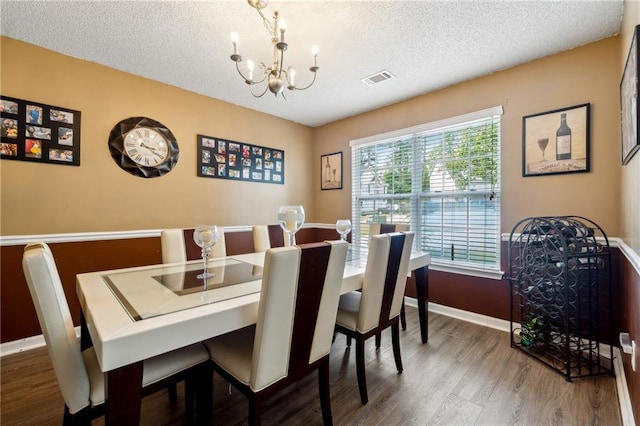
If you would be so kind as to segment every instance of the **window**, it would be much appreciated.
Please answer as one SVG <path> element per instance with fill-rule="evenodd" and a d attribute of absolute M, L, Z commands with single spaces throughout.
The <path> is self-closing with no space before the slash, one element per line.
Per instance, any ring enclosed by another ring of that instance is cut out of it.
<path fill-rule="evenodd" d="M 353 242 L 358 246 L 367 245 L 370 223 L 408 224 L 416 234 L 415 243 L 418 249 L 430 252 L 434 268 L 475 274 L 479 271 L 500 272 L 500 121 L 502 106 L 368 138 L 351 141 L 352 153 L 352 186 Z"/>

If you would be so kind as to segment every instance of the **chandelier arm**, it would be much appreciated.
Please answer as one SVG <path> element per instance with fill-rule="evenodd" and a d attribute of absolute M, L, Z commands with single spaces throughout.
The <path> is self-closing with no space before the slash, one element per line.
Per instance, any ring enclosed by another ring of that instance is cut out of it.
<path fill-rule="evenodd" d="M 258 94 L 254 93 L 253 88 L 255 85 L 256 84 L 251 84 L 249 88 L 250 88 L 250 92 L 255 98 L 259 98 L 263 96 L 267 91 L 269 87 L 268 84 L 267 84 L 262 92 L 263 93 Z"/>
<path fill-rule="evenodd" d="M 309 88 L 313 85 L 316 80 L 317 75 L 317 71 L 312 71 L 313 73 L 313 79 L 307 86 L 303 87 L 298 87 L 291 85 L 290 88 L 291 86 L 290 90 L 305 90 Z"/>
<path fill-rule="evenodd" d="M 239 75 L 244 79 L 246 83 L 252 85 L 262 83 L 266 78 L 266 74 L 263 74 L 263 78 L 262 79 L 258 81 L 249 79 L 243 74 L 238 65 L 239 61 L 237 62 L 236 63 L 236 68 Z"/>
<path fill-rule="evenodd" d="M 235 62 L 236 68 L 236 69 L 238 73 L 245 81 L 245 82 L 250 83 L 250 79 L 249 81 L 247 77 L 245 77 L 245 76 L 240 69 L 238 63 L 240 62 L 238 61 Z"/>

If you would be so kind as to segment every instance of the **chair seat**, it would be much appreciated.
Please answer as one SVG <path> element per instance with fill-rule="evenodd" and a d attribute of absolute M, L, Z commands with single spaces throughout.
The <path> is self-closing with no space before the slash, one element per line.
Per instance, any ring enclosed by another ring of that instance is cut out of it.
<path fill-rule="evenodd" d="M 337 313 L 336 324 L 340 325 L 347 329 L 355 331 L 357 328 L 357 323 L 362 293 L 358 291 L 352 291 L 352 292 L 345 294 L 340 297 L 338 312 Z"/>
<path fill-rule="evenodd" d="M 177 372 L 182 371 L 206 361 L 209 359 L 209 354 L 205 348 L 200 344 L 195 344 L 179 349 L 148 359 L 144 361 L 143 378 L 142 388 L 170 377 Z M 104 403 L 106 399 L 105 392 L 105 375 L 100 369 L 96 355 L 93 347 L 83 350 L 82 355 L 86 366 L 90 384 L 90 402 L 91 406 L 96 406 Z"/>
<path fill-rule="evenodd" d="M 209 353 L 212 360 L 229 373 L 236 377 L 243 384 L 249 386 L 250 382 L 255 331 L 256 327 L 253 325 L 239 330 L 209 339 L 203 342 Z"/>

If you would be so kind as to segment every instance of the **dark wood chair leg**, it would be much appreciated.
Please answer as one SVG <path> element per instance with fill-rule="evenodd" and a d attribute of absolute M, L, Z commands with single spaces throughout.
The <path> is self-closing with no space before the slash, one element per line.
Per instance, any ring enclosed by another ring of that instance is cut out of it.
<path fill-rule="evenodd" d="M 194 395 L 197 390 L 197 386 L 194 382 L 194 378 L 187 378 L 184 385 L 185 391 L 185 409 L 186 413 L 190 416 L 193 414 L 194 402 Z"/>
<path fill-rule="evenodd" d="M 319 391 L 322 415 L 324 426 L 333 426 L 332 418 L 330 395 L 330 386 L 329 363 L 329 357 L 327 356 L 318 369 Z"/>
<path fill-rule="evenodd" d="M 352 340 L 351 336 L 347 335 L 346 336 L 346 343 L 347 347 L 350 347 L 351 345 L 351 340 Z"/>
<path fill-rule="evenodd" d="M 368 400 L 365 371 L 364 352 L 364 339 L 357 337 L 356 340 L 356 355 L 357 377 L 358 384 L 360 396 L 362 404 L 367 404 Z"/>
<path fill-rule="evenodd" d="M 197 420 L 199 425 L 210 425 L 212 421 L 213 397 L 213 363 L 207 362 L 195 371 L 193 376 L 185 382 L 185 388 L 189 382 L 190 383 L 191 393 L 191 405 L 193 405 L 193 399 L 195 393 Z"/>
<path fill-rule="evenodd" d="M 400 314 L 400 318 L 402 329 L 402 330 L 406 330 L 406 322 L 405 305 L 404 298 L 403 300 Z"/>
<path fill-rule="evenodd" d="M 258 401 L 257 397 L 253 396 L 249 398 L 249 425 L 254 426 L 258 426 L 261 424 L 260 413 L 260 401 Z"/>
<path fill-rule="evenodd" d="M 91 426 L 92 415 L 90 406 L 74 414 L 70 413 L 68 408 L 65 403 L 65 407 L 63 419 L 63 425 L 68 426 Z"/>
<path fill-rule="evenodd" d="M 167 386 L 167 388 L 169 396 L 169 401 L 172 406 L 176 405 L 177 401 L 177 385 L 174 383 L 172 383 Z"/>
<path fill-rule="evenodd" d="M 391 326 L 392 336 L 392 342 L 394 357 L 398 373 L 403 371 L 400 348 L 399 329 L 399 325 L 397 321 Z"/>
<path fill-rule="evenodd" d="M 375 343 L 376 349 L 379 349 L 381 345 L 381 332 L 375 335 Z"/>

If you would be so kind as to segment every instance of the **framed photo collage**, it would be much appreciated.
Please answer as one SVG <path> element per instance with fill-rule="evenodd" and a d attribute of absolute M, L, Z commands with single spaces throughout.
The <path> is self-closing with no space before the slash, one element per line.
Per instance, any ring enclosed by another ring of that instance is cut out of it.
<path fill-rule="evenodd" d="M 66 108 L 53 106 L 9 97 L 1 96 L 0 101 L 0 158 L 5 159 L 78 166 L 80 165 L 80 128 L 81 112 Z"/>
<path fill-rule="evenodd" d="M 198 172 L 199 177 L 215 178 L 268 183 L 279 184 L 284 184 L 284 151 L 277 149 L 226 140 L 197 134 Z"/>

